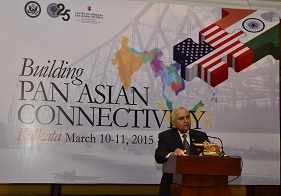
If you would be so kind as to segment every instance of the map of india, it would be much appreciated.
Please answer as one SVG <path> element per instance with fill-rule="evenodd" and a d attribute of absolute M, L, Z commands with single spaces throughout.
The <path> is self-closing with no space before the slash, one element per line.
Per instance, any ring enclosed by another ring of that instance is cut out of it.
<path fill-rule="evenodd" d="M 121 40 L 122 47 L 114 54 L 114 59 L 112 59 L 112 64 L 117 66 L 120 79 L 125 89 L 129 89 L 133 75 L 143 64 L 148 63 L 153 73 L 155 78 L 160 78 L 162 83 L 162 97 L 166 100 L 166 105 L 171 111 L 173 108 L 172 103 L 165 94 L 165 90 L 166 86 L 170 88 L 177 95 L 185 89 L 185 85 L 184 80 L 180 77 L 178 73 L 180 66 L 178 63 L 171 64 L 167 67 L 161 59 L 162 55 L 163 57 L 163 52 L 157 48 L 152 49 L 148 51 L 143 51 L 139 52 L 133 48 L 129 48 L 128 44 L 129 40 L 128 38 L 123 36 Z"/>

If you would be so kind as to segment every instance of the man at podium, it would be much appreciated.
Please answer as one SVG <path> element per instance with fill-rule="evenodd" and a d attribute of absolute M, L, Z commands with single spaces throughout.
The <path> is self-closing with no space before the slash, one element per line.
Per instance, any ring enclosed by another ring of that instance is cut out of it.
<path fill-rule="evenodd" d="M 209 141 L 207 134 L 203 132 L 191 129 L 190 130 L 191 124 L 190 114 L 188 110 L 183 107 L 181 107 L 174 110 L 171 114 L 171 120 L 172 128 L 163 132 L 159 133 L 158 145 L 155 152 L 155 159 L 157 163 L 162 164 L 166 162 L 170 156 L 185 156 L 200 155 L 203 151 L 205 147 L 196 146 L 192 143 L 202 143 L 205 141 Z M 170 196 L 170 185 L 172 184 L 173 178 L 172 174 L 168 173 L 163 173 L 160 184 L 159 196 Z M 216 144 L 209 149 L 213 152 L 218 152 L 219 148 Z"/>

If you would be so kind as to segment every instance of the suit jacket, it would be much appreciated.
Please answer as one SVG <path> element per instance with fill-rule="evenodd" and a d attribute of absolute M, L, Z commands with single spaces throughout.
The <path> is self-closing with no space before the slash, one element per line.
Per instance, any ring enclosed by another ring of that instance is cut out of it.
<path fill-rule="evenodd" d="M 156 162 L 162 164 L 166 162 L 168 158 L 165 157 L 169 154 L 169 153 L 174 152 L 177 148 L 184 149 L 184 147 L 180 136 L 177 130 L 173 128 L 160 133 L 159 132 L 158 138 L 159 136 L 159 139 L 157 148 L 155 152 L 155 158 Z M 195 146 L 194 143 L 201 143 L 205 141 L 209 141 L 206 133 L 199 131 L 191 129 L 189 130 L 190 142 L 190 155 L 198 155 L 203 152 L 204 148 Z M 172 183 L 172 174 L 164 173 L 163 173 L 160 184 L 159 195 L 160 196 L 169 196 L 170 194 L 170 186 Z"/>

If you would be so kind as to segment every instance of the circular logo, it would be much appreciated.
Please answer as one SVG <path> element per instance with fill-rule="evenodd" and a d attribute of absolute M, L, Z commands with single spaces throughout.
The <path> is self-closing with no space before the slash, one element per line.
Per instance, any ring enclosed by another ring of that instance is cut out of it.
<path fill-rule="evenodd" d="M 248 18 L 250 19 L 246 19 L 243 23 L 243 28 L 249 32 L 255 33 L 260 32 L 265 28 L 265 24 L 259 19 L 255 18 Z"/>
<path fill-rule="evenodd" d="M 56 3 L 52 3 L 48 5 L 47 10 L 48 15 L 53 18 L 56 18 L 60 15 L 58 13 L 59 9 L 57 4 Z"/>
<path fill-rule="evenodd" d="M 26 15 L 32 18 L 35 18 L 39 16 L 41 12 L 41 8 L 39 4 L 37 2 L 33 1 L 28 1 L 30 2 L 27 2 L 24 9 L 25 9 L 25 11 Z"/>

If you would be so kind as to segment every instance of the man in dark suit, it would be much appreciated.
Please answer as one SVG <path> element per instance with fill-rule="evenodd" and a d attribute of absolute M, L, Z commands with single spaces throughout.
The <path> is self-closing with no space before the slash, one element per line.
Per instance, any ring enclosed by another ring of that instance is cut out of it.
<path fill-rule="evenodd" d="M 163 132 L 159 133 L 159 137 L 158 146 L 155 152 L 155 158 L 156 162 L 162 164 L 166 162 L 170 156 L 177 155 L 175 156 L 180 156 L 199 155 L 203 152 L 204 148 L 195 146 L 193 143 L 202 143 L 205 141 L 209 141 L 206 133 L 196 130 L 190 129 L 191 125 L 191 121 L 189 111 L 182 107 L 174 110 L 171 114 L 171 119 L 172 129 L 167 130 Z M 170 186 L 173 180 L 172 174 L 167 173 L 163 173 L 160 184 L 159 196 L 170 196 Z M 210 151 L 217 151 L 219 150 L 218 146 L 213 146 Z M 184 136 L 188 143 L 186 147 L 184 147 Z"/>

